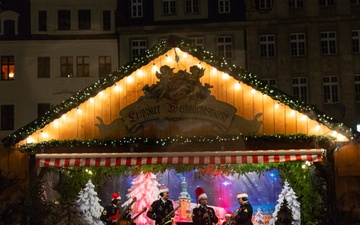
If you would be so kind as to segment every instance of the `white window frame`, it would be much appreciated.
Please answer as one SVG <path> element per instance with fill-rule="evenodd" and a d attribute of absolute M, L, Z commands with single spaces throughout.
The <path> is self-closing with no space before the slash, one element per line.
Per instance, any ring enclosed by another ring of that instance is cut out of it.
<path fill-rule="evenodd" d="M 218 0 L 218 12 L 221 13 L 230 13 L 231 8 L 230 7 L 230 0 Z"/>
<path fill-rule="evenodd" d="M 335 0 L 320 0 L 319 3 L 320 6 L 334 6 L 335 4 Z"/>
<path fill-rule="evenodd" d="M 305 56 L 306 54 L 306 34 L 304 33 L 291 33 L 289 39 L 290 37 L 290 55 L 293 56 Z"/>
<path fill-rule="evenodd" d="M 267 85 L 270 86 L 277 87 L 277 82 L 276 78 L 266 78 L 264 79 L 261 80 Z"/>
<path fill-rule="evenodd" d="M 176 0 L 163 0 L 162 3 L 163 10 L 163 14 L 167 15 L 171 15 L 176 14 Z"/>
<path fill-rule="evenodd" d="M 185 13 L 199 13 L 200 11 L 200 0 L 185 0 Z"/>
<path fill-rule="evenodd" d="M 276 48 L 275 41 L 275 35 L 259 35 L 259 43 L 260 57 L 262 58 L 266 58 L 275 57 L 276 55 L 276 51 L 275 46 Z"/>
<path fill-rule="evenodd" d="M 354 85 L 355 91 L 355 100 L 356 102 L 360 102 L 360 74 L 355 74 L 354 77 L 354 83 L 355 87 Z"/>
<path fill-rule="evenodd" d="M 321 51 L 322 55 L 333 55 L 337 53 L 337 43 L 336 32 L 334 31 L 328 31 L 326 32 L 322 32 L 320 33 L 321 41 Z"/>
<path fill-rule="evenodd" d="M 305 77 L 293 77 L 292 80 L 292 95 L 296 98 L 304 102 L 308 102 L 308 85 L 307 78 Z M 296 91 L 298 93 L 295 93 L 295 89 Z"/>
<path fill-rule="evenodd" d="M 131 0 L 131 17 L 134 18 L 139 18 L 143 17 L 143 1 L 141 0 Z"/>
<path fill-rule="evenodd" d="M 204 37 L 190 37 L 189 40 L 191 40 L 193 42 L 195 46 L 204 47 L 205 47 L 205 42 Z"/>
<path fill-rule="evenodd" d="M 324 103 L 339 103 L 339 87 L 338 76 L 336 75 L 331 75 L 329 76 L 324 76 L 323 79 L 323 99 Z"/>
<path fill-rule="evenodd" d="M 289 8 L 299 8 L 304 7 L 304 0 L 291 0 L 287 1 L 289 2 Z"/>
<path fill-rule="evenodd" d="M 273 1 L 271 0 L 258 0 L 259 5 L 259 9 L 262 10 L 267 10 L 272 9 L 273 3 Z"/>
<path fill-rule="evenodd" d="M 131 59 L 133 60 L 137 57 L 143 54 L 147 48 L 147 40 L 145 39 L 133 39 L 135 40 L 131 40 Z"/>
<path fill-rule="evenodd" d="M 224 58 L 232 58 L 233 56 L 233 40 L 232 36 L 218 36 L 217 39 L 217 55 Z"/>
<path fill-rule="evenodd" d="M 352 30 L 352 52 L 355 53 L 360 53 L 360 30 Z"/>

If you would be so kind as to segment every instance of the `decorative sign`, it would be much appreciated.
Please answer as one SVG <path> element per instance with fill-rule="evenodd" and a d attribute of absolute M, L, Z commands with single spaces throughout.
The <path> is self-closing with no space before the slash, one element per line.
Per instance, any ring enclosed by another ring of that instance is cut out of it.
<path fill-rule="evenodd" d="M 176 121 L 178 125 L 182 125 L 186 126 L 189 123 L 193 124 L 200 121 L 207 121 L 212 124 L 215 132 L 226 134 L 255 133 L 263 123 L 257 119 L 263 114 L 259 113 L 251 120 L 247 120 L 235 114 L 237 109 L 228 103 L 216 100 L 214 96 L 210 95 L 212 86 L 206 83 L 203 86 L 199 79 L 204 75 L 204 69 L 194 66 L 190 67 L 190 73 L 185 70 L 179 70 L 177 73 L 173 72 L 174 68 L 165 65 L 160 68 L 160 72 L 156 72 L 156 76 L 159 80 L 157 83 L 150 86 L 146 84 L 143 88 L 144 96 L 140 97 L 137 102 L 127 106 L 120 111 L 121 118 L 116 119 L 109 125 L 104 124 L 102 118 L 97 117 L 101 124 L 96 124 L 102 136 L 110 136 L 116 133 L 131 134 L 135 134 L 150 122 L 161 124 L 161 121 Z"/>

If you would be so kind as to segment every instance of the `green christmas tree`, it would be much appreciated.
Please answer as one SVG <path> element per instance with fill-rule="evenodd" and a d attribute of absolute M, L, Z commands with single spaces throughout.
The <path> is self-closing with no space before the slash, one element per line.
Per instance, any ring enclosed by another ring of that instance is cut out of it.
<path fill-rule="evenodd" d="M 277 215 L 277 220 L 275 221 L 275 225 L 291 225 L 294 220 L 293 220 L 292 216 L 292 212 L 290 208 L 288 207 L 288 203 L 285 197 L 281 205 Z"/>

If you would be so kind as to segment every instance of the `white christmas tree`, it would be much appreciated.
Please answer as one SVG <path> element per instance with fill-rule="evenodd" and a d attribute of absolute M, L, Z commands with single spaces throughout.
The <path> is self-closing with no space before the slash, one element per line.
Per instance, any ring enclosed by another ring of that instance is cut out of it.
<path fill-rule="evenodd" d="M 81 225 L 104 225 L 102 221 L 99 219 L 103 210 L 103 208 L 99 203 L 100 199 L 98 198 L 97 193 L 94 189 L 96 187 L 92 184 L 91 180 L 89 180 L 84 189 L 79 192 L 78 200 L 76 202 L 78 214 L 77 217 L 76 215 L 72 224 Z"/>
<path fill-rule="evenodd" d="M 277 201 L 279 203 L 275 206 L 275 210 L 273 214 L 272 215 L 274 219 L 273 222 L 277 221 L 276 220 L 277 215 L 284 198 L 287 200 L 288 206 L 291 209 L 292 213 L 292 217 L 294 221 L 291 223 L 294 225 L 300 225 L 301 223 L 300 203 L 297 201 L 297 197 L 293 189 L 292 189 L 287 181 L 285 181 L 284 184 L 284 186 L 281 192 Z"/>
<path fill-rule="evenodd" d="M 135 196 L 137 201 L 133 203 L 131 213 L 130 213 L 132 218 L 138 216 L 134 222 L 138 225 L 152 224 L 155 222 L 146 216 L 146 210 L 144 213 L 140 214 L 146 207 L 147 210 L 151 206 L 152 202 L 158 199 L 159 191 L 159 187 L 160 185 L 156 179 L 156 177 L 153 173 L 150 172 L 146 173 L 142 173 L 136 177 L 133 181 L 133 185 L 128 189 L 129 193 L 127 194 L 128 200 L 121 205 L 127 207 L 132 201 Z"/>
<path fill-rule="evenodd" d="M 265 221 L 262 213 L 259 207 L 258 210 L 254 218 L 254 223 L 252 224 L 257 225 L 264 225 L 265 223 Z"/>

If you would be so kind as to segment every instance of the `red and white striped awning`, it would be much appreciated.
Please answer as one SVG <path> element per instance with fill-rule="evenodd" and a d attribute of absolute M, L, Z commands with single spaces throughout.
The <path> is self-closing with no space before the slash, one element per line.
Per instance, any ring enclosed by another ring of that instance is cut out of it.
<path fill-rule="evenodd" d="M 139 165 L 162 164 L 233 164 L 256 163 L 273 163 L 298 161 L 321 162 L 324 149 L 288 149 L 286 150 L 258 150 L 236 151 L 220 151 L 212 152 L 208 151 L 204 152 L 168 152 L 136 153 L 83 153 L 61 154 L 36 154 L 37 166 L 40 167 L 87 167 L 110 166 L 130 166 Z"/>

